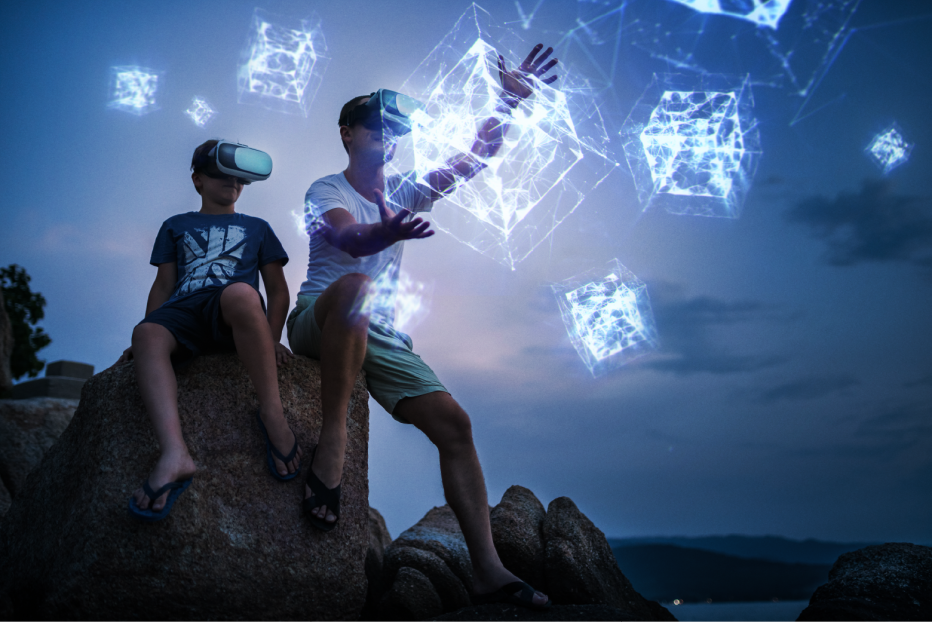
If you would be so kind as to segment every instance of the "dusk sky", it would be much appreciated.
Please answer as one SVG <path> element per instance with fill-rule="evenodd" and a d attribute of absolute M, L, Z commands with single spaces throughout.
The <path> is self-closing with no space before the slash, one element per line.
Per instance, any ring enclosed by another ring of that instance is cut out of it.
<path fill-rule="evenodd" d="M 733 16 L 703 14 L 670 0 L 614 0 L 497 0 L 480 4 L 495 27 L 483 36 L 513 63 L 538 42 L 557 48 L 559 81 L 580 140 L 600 145 L 613 171 L 553 230 L 514 270 L 441 230 L 429 240 L 407 242 L 402 269 L 424 288 L 427 314 L 409 330 L 417 351 L 470 414 L 492 505 L 512 483 L 528 487 L 545 503 L 566 495 L 610 537 L 735 534 L 932 544 L 932 254 L 932 70 L 932 6 L 926 0 L 792 0 L 777 30 Z M 20 264 L 48 302 L 43 326 L 53 341 L 40 357 L 88 362 L 100 372 L 117 360 L 142 316 L 156 269 L 147 263 L 159 225 L 172 214 L 200 209 L 188 172 L 193 147 L 212 137 L 235 140 L 268 152 L 275 163 L 272 177 L 246 188 L 236 210 L 268 220 L 291 258 L 285 269 L 293 301 L 306 273 L 307 238 L 294 223 L 310 183 L 347 166 L 335 121 L 343 102 L 379 88 L 417 91 L 438 71 L 432 53 L 466 11 L 484 12 L 465 1 L 252 2 L 33 2 L 2 5 L 0 132 L 6 191 L 0 207 L 0 265 Z M 745 87 L 759 151 L 739 219 L 680 215 L 643 203 L 624 142 L 625 121 L 648 101 L 655 73 L 660 82 L 701 86 L 721 79 Z M 616 258 L 647 285 L 661 348 L 594 378 L 572 346 L 550 284 L 602 266 Z M 444 501 L 435 449 L 417 429 L 397 423 L 370 399 L 370 504 L 382 512 L 394 537 Z M 292 28 L 317 22 L 327 50 L 306 99 L 306 114 L 238 96 L 237 71 L 245 58 L 256 9 L 271 22 Z M 138 115 L 111 107 L 113 66 L 139 66 L 158 72 L 157 109 Z M 864 152 L 873 137 L 894 124 L 914 148 L 909 160 L 885 174 Z M 202 128 L 184 114 L 197 96 L 217 112 Z M 772 52 L 785 51 L 798 82 L 816 78 L 802 97 Z M 580 166 L 563 179 L 547 168 L 534 181 L 545 186 L 576 183 Z M 457 207 L 445 198 L 433 206 L 437 218 Z M 832 22 L 845 6 L 856 9 L 847 21 Z M 805 15 L 824 21 L 802 30 Z"/>

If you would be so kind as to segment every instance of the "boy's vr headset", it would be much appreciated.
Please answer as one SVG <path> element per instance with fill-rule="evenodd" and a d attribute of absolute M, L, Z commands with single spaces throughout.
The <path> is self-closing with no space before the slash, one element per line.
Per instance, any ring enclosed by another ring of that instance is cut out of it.
<path fill-rule="evenodd" d="M 346 125 L 351 126 L 358 123 L 371 130 L 387 130 L 397 137 L 403 136 L 412 130 L 413 124 L 411 116 L 415 111 L 425 109 L 422 103 L 409 96 L 386 89 L 380 89 L 370 95 L 366 103 L 358 105 L 348 113 Z"/>
<path fill-rule="evenodd" d="M 266 179 L 270 176 L 272 169 L 272 160 L 267 153 L 254 149 L 242 144 L 221 140 L 208 153 L 197 158 L 195 164 L 195 169 L 203 172 L 210 178 L 222 178 L 228 176 L 237 177 L 245 186 L 254 181 L 261 181 Z"/>

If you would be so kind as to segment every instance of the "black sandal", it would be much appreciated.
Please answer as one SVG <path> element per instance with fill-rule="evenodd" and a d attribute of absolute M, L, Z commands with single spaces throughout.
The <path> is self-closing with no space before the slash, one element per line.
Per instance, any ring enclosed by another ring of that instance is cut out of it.
<path fill-rule="evenodd" d="M 312 490 L 312 495 L 304 499 L 302 505 L 303 510 L 315 527 L 326 532 L 332 530 L 338 522 L 342 483 L 331 489 L 327 487 L 314 473 L 312 468 L 317 446 L 311 450 L 310 466 L 308 467 L 307 486 Z M 319 518 L 311 512 L 322 506 L 326 506 L 329 512 L 336 516 L 336 521 L 329 522 L 324 518 Z"/>

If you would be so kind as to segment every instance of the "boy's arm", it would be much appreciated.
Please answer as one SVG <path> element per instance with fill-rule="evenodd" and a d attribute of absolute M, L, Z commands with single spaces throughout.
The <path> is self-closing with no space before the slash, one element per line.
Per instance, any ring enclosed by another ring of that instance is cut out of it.
<path fill-rule="evenodd" d="M 169 262 L 158 265 L 158 272 L 151 288 L 147 301 L 146 312 L 146 316 L 166 302 L 170 297 L 174 289 L 177 277 L 177 262 Z M 132 345 L 124 351 L 115 364 L 120 364 L 133 359 Z"/>
<path fill-rule="evenodd" d="M 280 366 L 286 363 L 293 355 L 288 348 L 281 344 L 281 339 L 290 301 L 290 297 L 281 261 L 273 261 L 259 268 L 265 286 L 267 297 L 267 317 L 271 331 L 275 352 L 276 364 Z"/>

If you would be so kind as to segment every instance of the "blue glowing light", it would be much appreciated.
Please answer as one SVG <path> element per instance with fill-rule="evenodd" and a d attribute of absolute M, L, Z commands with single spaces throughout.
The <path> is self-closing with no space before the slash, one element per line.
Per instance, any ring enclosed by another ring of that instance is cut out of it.
<path fill-rule="evenodd" d="M 256 9 L 253 19 L 249 42 L 244 56 L 246 60 L 240 67 L 238 74 L 239 102 L 258 104 L 277 111 L 306 115 L 322 79 L 328 62 L 327 46 L 317 17 L 302 21 L 298 29 L 287 28 L 270 22 L 263 11 Z"/>
<path fill-rule="evenodd" d="M 215 115 L 216 111 L 212 109 L 206 101 L 201 98 L 195 97 L 191 105 L 185 112 L 198 127 L 204 127 L 213 116 Z"/>
<path fill-rule="evenodd" d="M 383 272 L 378 279 L 374 280 L 354 305 L 355 312 L 368 316 L 370 323 L 382 323 L 393 327 L 398 330 L 409 330 L 425 319 L 429 312 L 430 288 L 424 283 L 415 280 L 405 272 L 398 269 L 396 264 L 395 270 L 390 269 Z"/>
<path fill-rule="evenodd" d="M 572 344 L 592 374 L 598 376 L 660 347 L 646 285 L 614 259 L 604 269 L 594 270 L 551 286 L 559 305 L 562 317 Z"/>
<path fill-rule="evenodd" d="M 621 130 L 626 152 L 644 208 L 659 201 L 670 213 L 733 218 L 737 218 L 756 167 L 759 136 L 754 120 L 750 118 L 750 90 L 746 83 L 733 90 L 664 90 L 654 101 L 655 93 L 660 91 L 659 78 L 654 81 Z M 647 113 L 651 101 L 657 104 Z M 671 75 L 667 80 L 680 79 Z"/>
<path fill-rule="evenodd" d="M 387 169 L 396 174 L 413 170 L 418 182 L 426 184 L 432 171 L 445 168 L 450 157 L 470 153 L 478 128 L 490 117 L 510 124 L 502 149 L 493 157 L 474 157 L 477 166 L 485 167 L 471 181 L 464 181 L 432 211 L 432 223 L 461 242 L 513 269 L 535 249 L 581 203 L 587 192 L 599 185 L 618 164 L 606 156 L 607 132 L 567 95 L 563 73 L 553 87 L 533 77 L 535 93 L 512 112 L 503 111 L 499 98 L 501 90 L 497 55 L 502 52 L 510 69 L 516 67 L 532 46 L 520 40 L 514 29 L 493 25 L 487 12 L 473 4 L 407 80 L 401 89 L 426 105 L 407 141 L 401 143 Z M 586 134 L 577 130 L 581 123 L 587 123 Z"/>
<path fill-rule="evenodd" d="M 140 116 L 158 109 L 156 101 L 156 94 L 158 89 L 159 73 L 152 70 L 134 66 L 116 66 L 111 68 L 111 98 L 108 107 Z"/>
<path fill-rule="evenodd" d="M 741 1 L 727 0 L 670 0 L 687 6 L 699 12 L 713 14 L 720 14 L 747 20 L 759 26 L 767 27 L 776 30 L 781 19 L 789 7 L 792 0 L 745 0 Z"/>
<path fill-rule="evenodd" d="M 890 127 L 876 135 L 865 151 L 868 155 L 885 174 L 889 174 L 892 170 L 907 162 L 909 158 L 914 145 L 906 142 L 898 125 L 894 123 Z"/>

